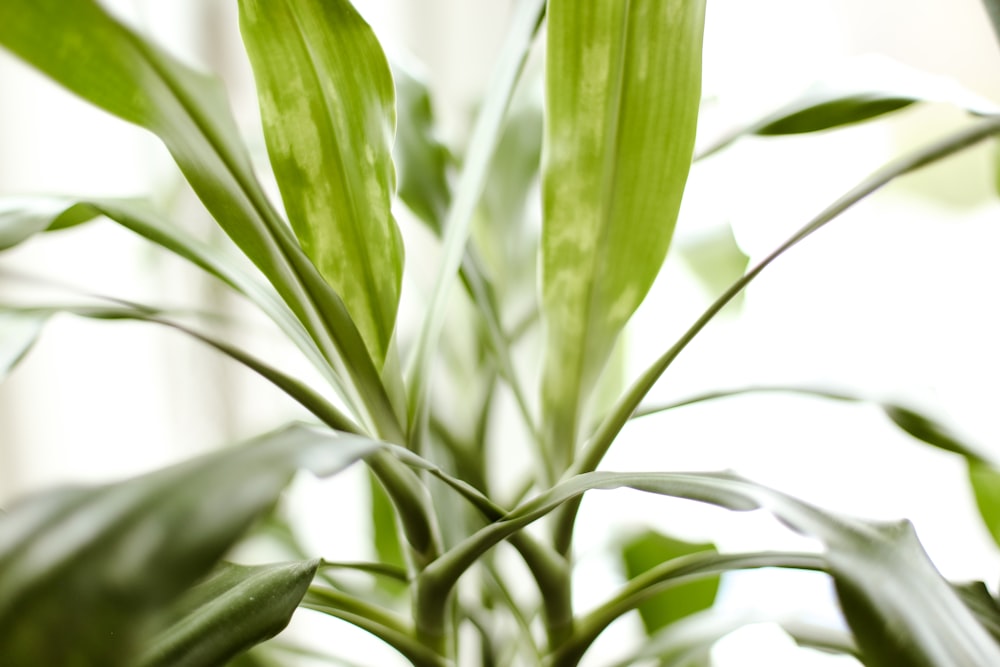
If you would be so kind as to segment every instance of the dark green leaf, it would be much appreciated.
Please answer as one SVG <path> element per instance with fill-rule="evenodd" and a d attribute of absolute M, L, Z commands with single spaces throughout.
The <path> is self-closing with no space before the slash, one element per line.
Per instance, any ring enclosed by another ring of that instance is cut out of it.
<path fill-rule="evenodd" d="M 653 0 L 645 2 L 550 0 L 547 21 L 546 98 L 542 190 L 541 295 L 547 334 L 542 380 L 542 401 L 548 440 L 559 473 L 567 466 L 577 439 L 582 410 L 622 328 L 643 299 L 660 269 L 670 243 L 691 161 L 700 99 L 704 0 Z"/>
<path fill-rule="evenodd" d="M 48 318 L 48 314 L 0 312 L 0 381 L 1 383 L 27 354 L 39 336 L 45 323 Z"/>
<path fill-rule="evenodd" d="M 1000 642 L 1000 605 L 991 594 L 984 583 L 979 581 L 962 584 L 952 585 L 962 600 L 983 626 L 997 642 Z"/>
<path fill-rule="evenodd" d="M 306 561 L 249 567 L 225 563 L 187 592 L 158 620 L 165 628 L 143 642 L 144 646 L 136 662 L 137 667 L 215 666 L 274 636 L 286 626 L 312 581 L 319 561 Z"/>
<path fill-rule="evenodd" d="M 642 603 L 638 610 L 647 634 L 651 635 L 663 628 L 694 613 L 712 607 L 719 585 L 719 577 L 715 576 L 681 584 Z M 710 543 L 690 543 L 672 538 L 652 530 L 648 530 L 625 543 L 621 551 L 627 578 L 632 579 L 667 561 L 687 555 L 706 552 L 715 553 L 717 549 Z"/>
<path fill-rule="evenodd" d="M 901 406 L 887 403 L 881 406 L 888 417 L 901 429 L 915 438 L 940 449 L 961 455 L 971 462 L 986 463 L 981 455 L 963 443 L 945 427 L 926 416 Z"/>
<path fill-rule="evenodd" d="M 244 445 L 119 483 L 87 488 L 64 488 L 32 496 L 15 504 L 0 519 L 0 646 L 4 646 L 4 664 L 13 667 L 48 665 L 109 667 L 133 665 L 141 634 L 152 615 L 205 575 L 257 517 L 272 505 L 297 468 L 306 468 L 318 474 L 331 475 L 377 448 L 368 440 L 335 437 L 332 432 L 292 426 Z"/>
<path fill-rule="evenodd" d="M 387 60 L 372 30 L 346 0 L 240 0 L 240 28 L 254 71 L 268 151 L 289 220 L 309 257 L 345 303 L 379 369 L 384 364 L 393 332 L 401 286 L 404 246 L 390 209 L 396 183 L 391 151 L 395 122 L 394 84 Z"/>
<path fill-rule="evenodd" d="M 451 156 L 446 147 L 437 139 L 429 87 L 406 66 L 397 61 L 392 64 L 392 71 L 396 89 L 397 119 L 396 137 L 393 150 L 398 179 L 397 193 L 406 206 L 437 234 L 441 235 L 444 220 L 451 203 L 451 192 L 447 177 Z"/>
<path fill-rule="evenodd" d="M 993 28 L 994 33 L 998 40 L 1000 40 L 1000 0 L 983 0 L 983 3 Z"/>
<path fill-rule="evenodd" d="M 963 88 L 953 80 L 913 69 L 882 57 L 866 57 L 857 60 L 849 70 L 828 80 L 818 81 L 801 95 L 776 111 L 738 128 L 699 153 L 698 160 L 726 147 L 741 137 L 752 134 L 765 135 L 785 135 L 821 131 L 873 119 L 920 102 L 942 102 L 981 115 L 997 113 L 996 105 Z"/>

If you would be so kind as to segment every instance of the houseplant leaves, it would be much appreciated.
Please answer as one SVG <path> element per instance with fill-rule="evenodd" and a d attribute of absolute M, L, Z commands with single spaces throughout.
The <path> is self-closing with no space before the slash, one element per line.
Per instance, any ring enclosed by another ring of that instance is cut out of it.
<path fill-rule="evenodd" d="M 333 474 L 377 448 L 373 443 L 357 438 L 337 438 L 330 432 L 295 426 L 269 434 L 244 445 L 129 480 L 104 486 L 61 488 L 24 499 L 0 517 L 0 646 L 5 647 L 4 662 L 14 667 L 40 665 L 131 666 L 148 621 L 211 568 L 258 516 L 271 506 L 296 470 L 303 467 L 323 476 Z"/>

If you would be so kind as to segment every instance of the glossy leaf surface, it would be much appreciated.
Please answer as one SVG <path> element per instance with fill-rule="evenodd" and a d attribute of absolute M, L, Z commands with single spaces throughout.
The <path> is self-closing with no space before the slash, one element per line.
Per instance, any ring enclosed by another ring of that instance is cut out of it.
<path fill-rule="evenodd" d="M 403 258 L 402 241 L 390 210 L 395 188 L 395 172 L 391 155 L 395 125 L 394 85 L 389 65 L 371 29 L 347 0 L 244 0 L 239 3 L 241 32 L 253 67 L 268 150 L 289 220 L 305 251 L 345 303 L 378 367 L 382 367 L 392 335 L 400 293 Z"/>
<path fill-rule="evenodd" d="M 0 646 L 4 646 L 4 663 L 11 666 L 68 665 L 112 667 L 133 665 L 141 634 L 152 614 L 172 602 L 185 589 L 206 573 L 259 515 L 272 505 L 297 468 L 305 468 L 322 475 L 333 474 L 376 449 L 368 440 L 337 438 L 330 432 L 292 426 L 241 446 L 129 480 L 104 486 L 64 488 L 25 498 L 0 517 Z"/>
<path fill-rule="evenodd" d="M 136 661 L 137 667 L 173 667 L 203 665 L 207 667 L 222 664 L 253 646 L 273 637 L 285 627 L 308 589 L 318 566 L 318 560 L 248 567 L 224 562 L 208 576 L 180 597 L 158 621 L 164 625 L 164 629 L 145 641 L 141 654 Z"/>
<path fill-rule="evenodd" d="M 602 0 L 582 4 L 571 0 L 554 0 L 549 3 L 547 31 L 546 111 L 542 173 L 543 227 L 541 257 L 542 304 L 547 333 L 542 388 L 549 438 L 563 467 L 576 440 L 580 412 L 622 328 L 643 299 L 658 272 L 670 243 L 691 161 L 700 97 L 704 0 Z"/>

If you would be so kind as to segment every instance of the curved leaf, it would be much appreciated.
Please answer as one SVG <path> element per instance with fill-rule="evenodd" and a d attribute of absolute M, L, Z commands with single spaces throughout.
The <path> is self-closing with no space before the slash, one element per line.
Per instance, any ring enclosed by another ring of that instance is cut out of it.
<path fill-rule="evenodd" d="M 318 566 L 318 560 L 247 567 L 230 563 L 224 563 L 178 599 L 158 621 L 165 628 L 143 642 L 144 647 L 134 663 L 137 667 L 212 667 L 219 665 L 254 646 L 273 637 L 285 628 L 309 587 Z"/>
<path fill-rule="evenodd" d="M 796 531 L 822 541 L 828 572 L 833 576 L 843 610 L 867 665 L 874 667 L 909 667 L 959 664 L 979 667 L 1000 664 L 1000 648 L 932 565 L 908 522 L 880 523 L 842 517 L 738 477 L 722 473 L 627 473 L 595 472 L 572 477 L 510 512 L 503 520 L 483 528 L 429 566 L 420 577 L 433 584 L 425 594 L 446 595 L 462 573 L 486 551 L 534 521 L 590 490 L 626 488 L 704 502 L 737 511 L 765 509 Z"/>
<path fill-rule="evenodd" d="M 979 115 L 996 114 L 1000 109 L 995 104 L 964 88 L 952 79 L 920 71 L 880 56 L 865 56 L 854 61 L 841 73 L 815 83 L 798 97 L 777 110 L 732 131 L 698 154 L 697 159 L 702 159 L 728 146 L 741 137 L 753 134 L 764 135 L 783 135 L 816 132 L 873 119 L 918 103 L 935 102 L 946 103 Z"/>
<path fill-rule="evenodd" d="M 88 221 L 100 214 L 85 206 L 68 205 L 56 200 L 49 200 L 45 206 L 38 198 L 20 198 L 10 197 L 0 200 L 0 251 L 13 247 L 42 231 L 68 228 Z"/>
<path fill-rule="evenodd" d="M 151 616 L 209 570 L 258 516 L 274 503 L 296 470 L 303 467 L 323 476 L 333 474 L 378 448 L 374 443 L 358 438 L 338 438 L 331 432 L 296 426 L 269 434 L 243 445 L 126 481 L 103 486 L 63 488 L 29 497 L 12 506 L 0 519 L 0 646 L 4 646 L 4 663 L 13 667 L 44 665 L 132 666 L 141 631 Z"/>
<path fill-rule="evenodd" d="M 349 375 L 382 436 L 402 442 L 402 430 L 370 355 L 341 298 L 326 283 L 275 210 L 256 178 L 221 88 L 215 80 L 194 71 L 110 16 L 95 0 L 7 0 L 0 4 L 0 44 L 75 94 L 118 117 L 152 131 L 163 141 L 192 187 L 220 226 L 272 283 L 329 360 Z"/>
<path fill-rule="evenodd" d="M 254 71 L 268 151 L 290 222 L 306 253 L 345 303 L 379 369 L 384 364 L 395 321 L 401 286 L 404 253 L 401 238 L 390 209 L 395 187 L 395 174 L 391 153 L 395 123 L 395 102 L 393 81 L 386 58 L 373 32 L 347 0 L 240 0 L 240 29 Z"/>
<path fill-rule="evenodd" d="M 704 0 L 601 0 L 582 4 L 573 0 L 552 0 L 549 4 L 547 29 L 546 100 L 542 178 L 541 295 L 547 333 L 542 382 L 542 399 L 548 439 L 559 473 L 568 465 L 576 443 L 581 411 L 623 326 L 641 302 L 660 269 L 670 243 L 691 161 L 700 99 Z"/>

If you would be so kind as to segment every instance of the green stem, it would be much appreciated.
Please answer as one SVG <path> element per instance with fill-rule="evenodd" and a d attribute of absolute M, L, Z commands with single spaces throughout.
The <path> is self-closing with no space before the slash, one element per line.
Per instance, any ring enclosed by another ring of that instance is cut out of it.
<path fill-rule="evenodd" d="M 608 415 L 591 438 L 581 455 L 563 478 L 595 470 L 617 436 L 653 386 L 681 352 L 722 309 L 769 265 L 788 250 L 824 226 L 854 205 L 893 180 L 976 144 L 1000 132 L 1000 116 L 993 116 L 961 129 L 892 162 L 873 173 L 825 209 L 774 251 L 751 269 L 713 302 L 682 336 L 637 379 Z M 580 500 L 576 499 L 562 507 L 556 517 L 554 544 L 560 553 L 568 553 Z"/>

